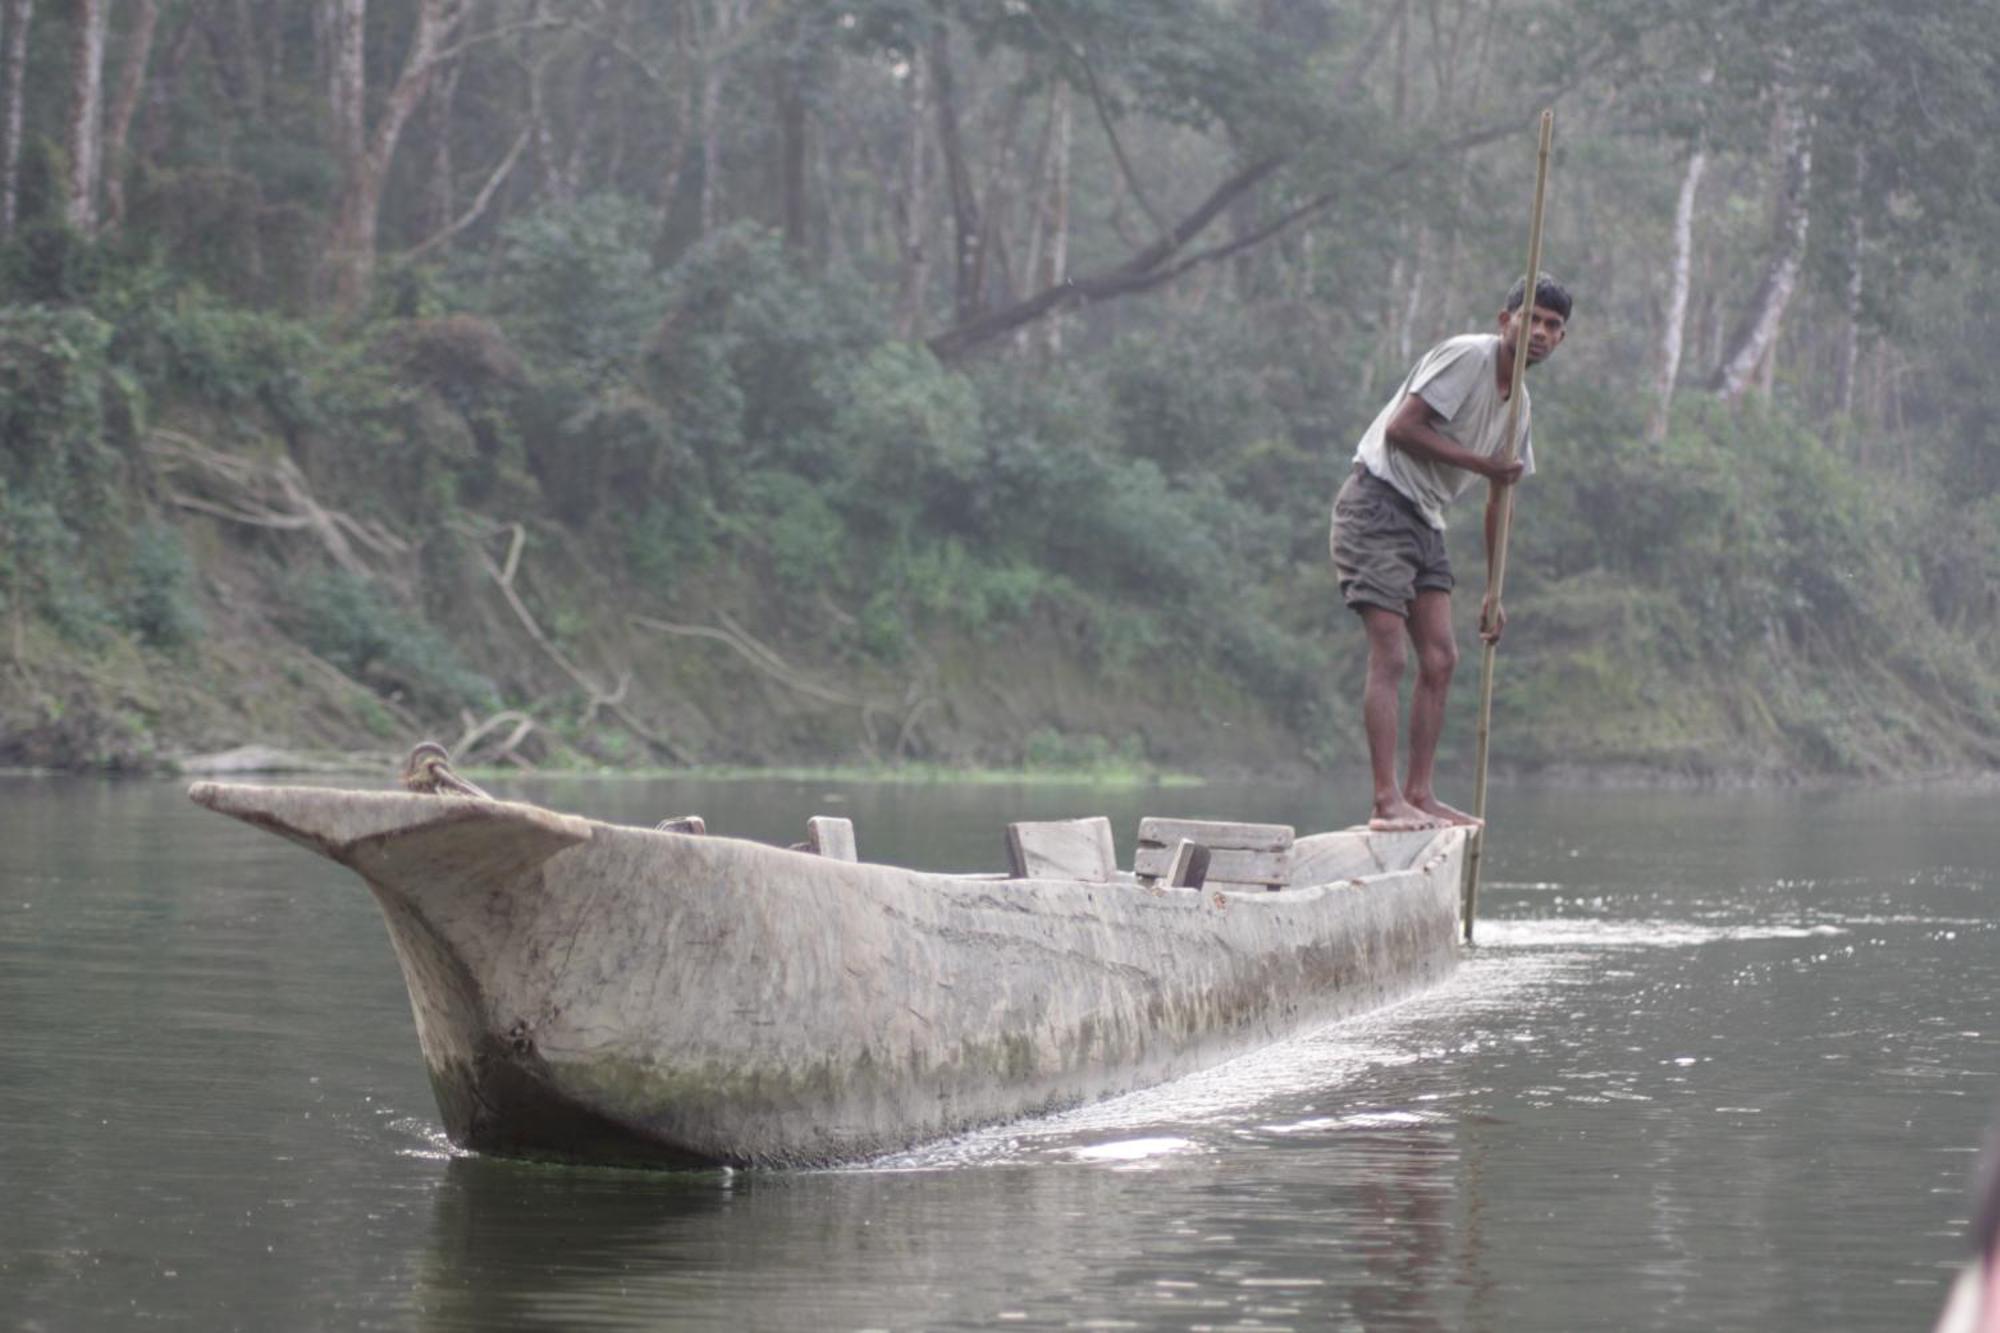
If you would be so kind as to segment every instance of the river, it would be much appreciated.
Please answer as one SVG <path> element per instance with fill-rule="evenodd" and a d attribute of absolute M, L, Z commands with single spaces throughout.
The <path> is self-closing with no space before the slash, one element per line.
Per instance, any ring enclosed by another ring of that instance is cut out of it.
<path fill-rule="evenodd" d="M 188 804 L 178 783 L 0 778 L 0 1328 L 387 1328 L 953 1329 L 991 1327 L 1345 1329 L 1927 1329 L 1965 1244 L 1968 1175 L 2000 1099 L 2000 802 L 1993 792 L 1933 787 L 1805 793 L 1497 790 L 1479 945 L 1442 988 L 1184 1082 L 849 1168 L 827 1171 L 660 1174 L 523 1165 L 456 1154 L 442 1138 L 398 971 L 372 900 L 348 871 Z M 1006 820 L 1108 813 L 1125 855 L 1142 812 L 1326 824 L 1327 792 L 1245 784 L 1188 789 L 520 779 L 503 793 L 623 823 L 699 811 L 712 832 L 794 842 L 810 813 L 849 814 L 864 857 L 954 870 L 999 869 Z"/>

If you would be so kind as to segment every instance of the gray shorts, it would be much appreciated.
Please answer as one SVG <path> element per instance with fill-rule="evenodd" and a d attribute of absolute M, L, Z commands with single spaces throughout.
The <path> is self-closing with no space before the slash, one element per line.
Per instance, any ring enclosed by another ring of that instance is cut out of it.
<path fill-rule="evenodd" d="M 1454 582 L 1443 533 L 1429 525 L 1408 498 L 1358 464 L 1339 491 L 1333 508 L 1330 547 L 1343 598 L 1350 608 L 1378 607 L 1406 617 L 1416 593 L 1426 590 L 1452 591 Z"/>

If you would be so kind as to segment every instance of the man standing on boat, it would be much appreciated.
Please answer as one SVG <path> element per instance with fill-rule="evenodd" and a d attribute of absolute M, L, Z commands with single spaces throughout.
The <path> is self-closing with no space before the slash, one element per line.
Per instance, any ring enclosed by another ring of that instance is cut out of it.
<path fill-rule="evenodd" d="M 1449 339 L 1428 351 L 1368 427 L 1334 505 L 1330 543 L 1343 599 L 1362 618 L 1370 648 L 1362 711 L 1373 775 L 1372 829 L 1407 830 L 1478 822 L 1438 799 L 1433 788 L 1434 763 L 1457 652 L 1451 620 L 1452 573 L 1445 547 L 1443 509 L 1482 476 L 1489 482 L 1484 524 L 1489 567 L 1507 488 L 1534 471 L 1525 382 L 1519 414 L 1519 450 L 1502 458 L 1515 351 L 1525 281 L 1516 283 L 1498 317 L 1498 334 L 1469 334 Z M 1533 367 L 1552 353 L 1565 337 L 1572 297 L 1558 282 L 1541 273 L 1530 309 L 1528 365 Z M 1410 708 L 1408 768 L 1400 786 L 1396 779 L 1399 721 L 1399 689 L 1410 645 L 1416 650 L 1417 675 Z M 1505 624 L 1504 608 L 1490 602 L 1482 607 L 1480 637 L 1497 643 Z"/>

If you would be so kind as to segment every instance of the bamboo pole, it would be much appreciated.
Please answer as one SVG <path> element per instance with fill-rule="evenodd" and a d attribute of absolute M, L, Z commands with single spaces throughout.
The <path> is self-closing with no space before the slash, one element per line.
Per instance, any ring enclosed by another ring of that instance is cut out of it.
<path fill-rule="evenodd" d="M 1528 361 L 1530 332 L 1540 269 L 1545 197 L 1553 129 L 1553 110 L 1545 109 L 1541 116 L 1536 180 L 1532 207 L 1525 283 L 1520 317 L 1511 331 L 1516 338 L 1501 459 L 1511 461 L 1516 451 L 1523 380 Z M 1481 821 L 1471 838 L 1463 888 L 1462 920 L 1464 942 L 1472 943 L 1486 831 L 1488 768 L 1497 643 L 1489 641 L 1483 644 L 1480 703 L 1476 734 L 1474 816 Z M 1496 608 L 1501 606 L 1514 501 L 1513 487 L 1509 487 L 1501 508 L 1491 559 L 1486 602 Z"/>

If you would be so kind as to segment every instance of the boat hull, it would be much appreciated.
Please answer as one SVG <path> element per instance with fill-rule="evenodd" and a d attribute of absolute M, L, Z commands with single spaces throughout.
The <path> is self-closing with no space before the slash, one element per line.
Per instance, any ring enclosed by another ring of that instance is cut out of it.
<path fill-rule="evenodd" d="M 1157 1083 L 1394 998 L 1438 979 L 1456 963 L 1458 895 L 1465 839 L 1459 831 L 1387 840 L 1359 831 L 1300 840 L 1301 861 L 1328 871 L 1328 882 L 1273 892 L 1156 889 L 1135 884 L 971 878 L 836 861 L 748 842 L 612 826 L 509 803 L 460 798 L 196 784 L 195 800 L 282 833 L 357 870 L 381 904 L 410 994 L 420 1042 L 449 1137 L 466 1148 L 505 1155 L 631 1165 L 807 1165 L 869 1157 L 953 1133 Z"/>

